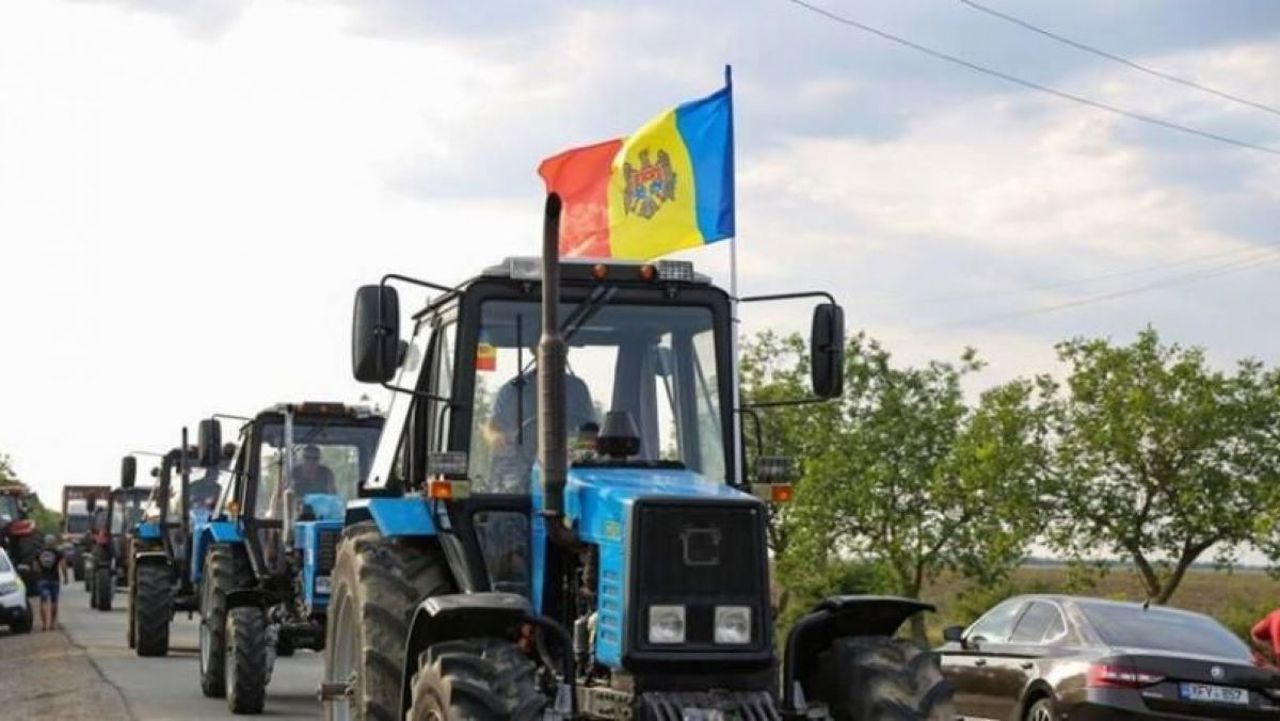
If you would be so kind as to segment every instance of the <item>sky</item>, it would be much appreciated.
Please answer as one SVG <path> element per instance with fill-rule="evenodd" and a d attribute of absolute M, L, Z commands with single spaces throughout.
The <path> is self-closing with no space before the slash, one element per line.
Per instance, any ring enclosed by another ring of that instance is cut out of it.
<path fill-rule="evenodd" d="M 537 254 L 542 194 L 537 162 L 566 148 L 621 136 L 671 105 L 717 90 L 726 64 L 734 65 L 740 279 L 743 294 L 828 288 L 845 307 L 848 324 L 883 340 L 904 364 L 952 358 L 971 345 L 990 363 L 977 387 L 1057 368 L 1053 343 L 1079 334 L 1128 340 L 1150 323 L 1169 341 L 1205 346 L 1217 365 L 1250 356 L 1277 362 L 1279 157 L 1138 122 L 949 64 L 832 21 L 785 0 L 632 3 L 523 1 L 430 3 L 408 0 L 27 0 L 0 4 L 0 441 L 21 477 L 52 502 L 64 483 L 114 483 L 124 452 L 172 448 L 182 426 L 215 412 L 245 415 L 282 400 L 387 400 L 350 379 L 349 324 L 354 288 L 393 271 L 451 284 L 504 256 Z M 1023 79 L 1263 147 L 1280 148 L 1280 115 L 1178 85 L 1054 42 L 953 0 L 811 0 L 822 8 Z M 1046 3 L 989 0 L 991 7 L 1161 70 L 1262 104 L 1280 107 L 1280 4 L 1264 0 L 1210 0 Z M 744 329 L 801 329 L 809 309 L 795 304 L 745 310 Z M 683 255 L 727 285 L 727 243 Z"/>

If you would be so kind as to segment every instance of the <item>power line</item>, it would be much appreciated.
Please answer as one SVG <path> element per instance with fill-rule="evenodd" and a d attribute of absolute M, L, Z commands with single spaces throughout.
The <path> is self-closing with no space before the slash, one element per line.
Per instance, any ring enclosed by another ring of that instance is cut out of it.
<path fill-rule="evenodd" d="M 973 300 L 982 300 L 1058 289 L 1119 278 L 1152 273 L 1188 266 L 1194 266 L 1208 261 L 1237 256 L 1247 256 L 1251 258 L 1271 252 L 1265 250 L 1261 251 L 1256 248 L 1238 248 L 1228 251 L 1192 256 L 1169 262 L 1046 283 L 1004 290 L 935 296 L 882 303 L 871 302 L 872 307 L 893 307 L 910 306 Z"/>
<path fill-rule="evenodd" d="M 938 329 L 960 326 L 984 325 L 996 322 L 1024 318 L 1105 302 L 1156 290 L 1197 282 L 1224 275 L 1252 269 L 1273 263 L 1280 259 L 1280 253 L 1268 252 L 1265 257 L 1247 259 L 1224 264 L 1204 272 L 1198 271 L 1130 288 L 1029 309 L 952 322 L 941 323 L 933 327 Z"/>
<path fill-rule="evenodd" d="M 855 28 L 938 59 L 955 64 L 1025 87 L 1141 122 L 1239 147 L 1280 156 L 1280 150 L 1177 123 L 1154 116 L 1122 108 L 1031 81 L 928 47 L 816 6 L 804 0 L 785 0 L 791 3 L 844 25 Z"/>
<path fill-rule="evenodd" d="M 1063 36 L 1029 22 L 970 0 L 958 0 L 964 4 L 974 9 L 1022 27 L 1083 51 L 1111 60 L 1147 74 L 1266 112 L 1280 116 L 1280 109 L 1267 104 L 1251 100 L 1235 95 L 1143 65 L 1129 59 Z"/>

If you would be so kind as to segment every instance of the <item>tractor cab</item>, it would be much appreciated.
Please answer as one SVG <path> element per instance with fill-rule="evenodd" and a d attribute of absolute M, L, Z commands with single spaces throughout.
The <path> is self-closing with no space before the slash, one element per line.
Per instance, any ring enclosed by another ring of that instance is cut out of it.
<path fill-rule="evenodd" d="M 145 503 L 152 493 L 151 487 L 136 486 L 136 459 L 130 455 L 122 465 L 121 484 L 107 493 L 106 498 L 95 503 L 92 511 L 89 535 L 91 542 L 85 565 L 85 582 L 91 608 L 103 611 L 111 611 L 115 589 L 127 585 L 130 545 L 129 537 L 143 520 Z"/>

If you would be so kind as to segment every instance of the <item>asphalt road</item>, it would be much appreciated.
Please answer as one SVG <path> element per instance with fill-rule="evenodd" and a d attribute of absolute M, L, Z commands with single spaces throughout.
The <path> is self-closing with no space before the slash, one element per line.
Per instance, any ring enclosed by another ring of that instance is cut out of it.
<path fill-rule="evenodd" d="M 143 658 L 127 647 L 125 637 L 127 625 L 126 609 L 127 599 L 123 589 L 118 589 L 111 612 L 90 610 L 82 582 L 63 587 L 60 606 L 60 622 L 73 644 L 83 648 L 108 683 L 116 687 L 124 697 L 133 719 L 141 721 L 237 719 L 229 712 L 224 699 L 207 699 L 200 691 L 198 673 L 198 617 L 188 620 L 185 614 L 178 615 L 171 627 L 171 644 L 169 656 L 161 658 Z M 300 650 L 292 657 L 278 660 L 269 686 L 263 717 L 274 719 L 317 719 L 322 711 L 315 692 L 323 673 L 322 655 L 317 652 Z"/>

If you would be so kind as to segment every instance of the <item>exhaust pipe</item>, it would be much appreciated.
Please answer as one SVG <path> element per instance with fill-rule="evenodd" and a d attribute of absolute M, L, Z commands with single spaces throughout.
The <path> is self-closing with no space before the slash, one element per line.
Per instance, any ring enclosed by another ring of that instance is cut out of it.
<path fill-rule="evenodd" d="M 546 509 L 551 515 L 563 515 L 563 494 L 567 479 L 567 450 L 565 395 L 565 381 L 567 348 L 559 329 L 558 315 L 560 275 L 558 242 L 562 202 L 559 196 L 553 193 L 547 196 L 544 216 L 541 313 L 542 331 L 539 343 L 537 365 L 538 417 L 538 451 Z"/>

